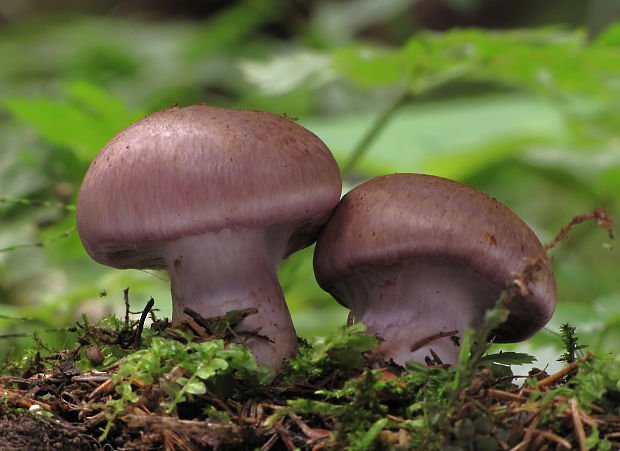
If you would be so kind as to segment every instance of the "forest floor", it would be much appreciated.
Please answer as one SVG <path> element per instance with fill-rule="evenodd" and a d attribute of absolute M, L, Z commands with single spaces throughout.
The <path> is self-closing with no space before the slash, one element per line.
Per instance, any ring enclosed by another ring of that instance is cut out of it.
<path fill-rule="evenodd" d="M 189 450 L 212 449 L 259 450 L 380 449 L 469 450 L 620 449 L 620 359 L 599 359 L 589 353 L 580 353 L 572 328 L 564 329 L 569 363 L 556 375 L 534 370 L 524 377 L 514 376 L 508 363 L 526 361 L 529 356 L 513 353 L 483 355 L 488 346 L 480 342 L 481 334 L 470 335 L 470 356 L 454 366 L 409 364 L 406 368 L 390 367 L 370 369 L 362 355 L 377 342 L 375 337 L 363 333 L 362 324 L 343 328 L 315 347 L 302 342 L 299 356 L 276 378 L 271 371 L 257 366 L 247 348 L 226 343 L 230 337 L 226 333 L 213 336 L 214 325 L 223 318 L 189 321 L 180 329 L 171 329 L 166 322 L 156 321 L 151 328 L 142 329 L 138 321 L 126 323 L 111 319 L 96 325 L 77 324 L 80 337 L 75 348 L 46 356 L 35 355 L 19 376 L 1 376 L 0 433 L 2 450 L 65 450 L 104 449 L 127 450 Z M 119 359 L 103 357 L 115 347 L 128 352 L 139 342 L 141 349 Z M 494 310 L 501 317 L 501 307 Z"/>

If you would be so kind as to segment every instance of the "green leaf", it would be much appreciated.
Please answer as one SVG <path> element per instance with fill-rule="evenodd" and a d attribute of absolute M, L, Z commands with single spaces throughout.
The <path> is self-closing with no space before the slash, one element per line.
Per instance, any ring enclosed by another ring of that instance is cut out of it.
<path fill-rule="evenodd" d="M 206 391 L 206 387 L 204 383 L 200 381 L 191 381 L 191 382 L 181 385 L 184 385 L 184 391 L 191 394 L 197 395 L 201 395 L 205 393 Z"/>
<path fill-rule="evenodd" d="M 209 361 L 201 363 L 199 367 L 196 370 L 194 374 L 201 379 L 206 380 L 214 376 L 219 370 L 223 370 L 228 368 L 228 364 L 225 360 L 221 359 L 214 359 Z"/>
<path fill-rule="evenodd" d="M 351 350 L 358 352 L 364 352 L 368 351 L 378 344 L 378 339 L 374 335 L 362 333 L 358 333 L 352 336 L 347 340 L 346 347 Z"/>
<path fill-rule="evenodd" d="M 333 78 L 332 72 L 330 68 L 331 60 L 328 55 L 307 49 L 298 49 L 276 55 L 267 60 L 251 60 L 245 59 L 240 62 L 240 67 L 247 81 L 256 85 L 266 95 L 282 95 L 300 88 L 311 89 L 321 85 Z"/>
<path fill-rule="evenodd" d="M 601 33 L 599 35 L 594 42 L 595 45 L 606 46 L 611 46 L 616 47 L 620 46 L 620 23 L 613 23 Z"/>
<path fill-rule="evenodd" d="M 495 363 L 503 365 L 520 365 L 533 363 L 538 360 L 533 356 L 525 353 L 511 352 L 505 352 L 501 351 L 498 353 L 492 354 L 488 354 L 484 356 L 480 359 L 480 363 L 486 364 L 487 363 Z"/>
<path fill-rule="evenodd" d="M 390 121 L 360 162 L 357 168 L 369 176 L 397 172 L 416 172 L 431 173 L 456 179 L 463 179 L 482 168 L 499 160 L 523 151 L 525 145 L 557 142 L 565 133 L 560 115 L 543 102 L 523 95 L 516 96 L 511 94 L 460 99 L 430 103 L 422 103 L 401 108 Z M 360 136 L 373 120 L 373 114 L 352 114 L 341 118 L 303 119 L 302 124 L 312 130 L 325 141 L 341 164 L 348 161 L 354 144 L 350 136 Z"/>
<path fill-rule="evenodd" d="M 23 98 L 17 97 L 4 99 L 1 104 L 17 119 L 33 127 L 43 140 L 53 145 L 69 149 L 81 160 L 89 162 L 104 145 L 121 129 L 126 127 L 135 119 L 135 115 L 128 113 L 122 104 L 100 88 L 86 82 L 82 81 L 65 86 L 66 99 L 52 99 L 44 97 Z"/>
<path fill-rule="evenodd" d="M 125 104 L 122 103 L 120 99 L 112 95 L 99 86 L 84 80 L 79 80 L 65 85 L 65 91 L 68 97 L 100 119 L 105 128 L 115 133 L 126 127 L 133 121 L 137 119 L 138 115 L 129 113 Z"/>
<path fill-rule="evenodd" d="M 376 47 L 357 44 L 359 45 L 336 49 L 332 56 L 332 68 L 352 82 L 365 86 L 388 85 L 407 82 L 409 78 L 410 68 L 410 62 L 400 52 L 392 50 L 382 49 Z"/>
<path fill-rule="evenodd" d="M 373 443 L 377 437 L 380 432 L 387 426 L 389 420 L 387 418 L 383 418 L 378 420 L 370 427 L 361 440 L 354 444 L 352 444 L 352 449 L 363 450 L 367 450 L 372 448 Z"/>

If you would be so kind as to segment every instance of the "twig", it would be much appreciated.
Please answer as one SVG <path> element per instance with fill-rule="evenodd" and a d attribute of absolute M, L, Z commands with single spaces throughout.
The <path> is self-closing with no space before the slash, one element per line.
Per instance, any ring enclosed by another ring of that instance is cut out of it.
<path fill-rule="evenodd" d="M 222 423 L 205 420 L 200 421 L 194 420 L 184 420 L 173 417 L 150 415 L 124 414 L 119 418 L 126 423 L 129 429 L 133 430 L 137 430 L 142 433 L 149 432 L 158 432 L 164 430 L 173 430 L 177 433 L 193 436 L 199 436 L 211 446 L 218 445 L 238 445 L 242 443 L 244 438 L 239 426 L 232 424 Z"/>
<path fill-rule="evenodd" d="M 578 364 L 585 361 L 594 355 L 589 352 L 583 356 L 576 360 L 559 371 L 545 378 L 538 382 L 537 387 L 543 387 L 549 385 L 557 381 L 571 372 L 575 368 L 579 365 Z"/>
<path fill-rule="evenodd" d="M 614 239 L 613 224 L 613 219 L 607 210 L 601 207 L 597 207 L 590 213 L 586 213 L 575 216 L 569 221 L 569 223 L 562 227 L 556 237 L 550 242 L 544 246 L 544 250 L 547 251 L 555 247 L 558 243 L 567 239 L 568 238 L 568 234 L 574 226 L 579 224 L 588 220 L 596 220 L 600 226 L 607 230 L 610 239 Z"/>
<path fill-rule="evenodd" d="M 348 327 L 352 326 L 355 322 L 355 318 L 354 314 L 352 310 L 350 310 L 347 316 L 346 326 Z"/>
<path fill-rule="evenodd" d="M 620 415 L 591 415 L 591 417 L 595 420 L 605 422 L 615 422 L 620 423 Z M 596 410 L 601 410 L 601 408 L 592 404 L 587 405 L 591 408 L 597 407 L 596 408 Z"/>
<path fill-rule="evenodd" d="M 88 395 L 87 400 L 92 401 L 97 398 L 104 394 L 110 394 L 114 389 L 114 383 L 111 377 L 102 383 L 98 386 Z"/>
<path fill-rule="evenodd" d="M 433 359 L 435 365 L 443 365 L 443 361 L 441 359 L 431 347 L 429 350 L 429 351 Z"/>
<path fill-rule="evenodd" d="M 185 319 L 184 320 L 190 328 L 202 338 L 207 338 L 211 337 L 209 335 L 202 326 L 197 323 L 193 318 L 189 317 Z"/>
<path fill-rule="evenodd" d="M 112 378 L 107 374 L 84 374 L 82 375 L 74 376 L 70 379 L 74 382 L 98 382 L 96 383 L 106 382 Z"/>
<path fill-rule="evenodd" d="M 413 352 L 423 347 L 429 343 L 436 340 L 447 337 L 453 336 L 458 334 L 459 330 L 451 330 L 453 331 L 441 332 L 433 335 L 420 340 L 414 343 L 409 351 Z"/>
<path fill-rule="evenodd" d="M 211 325 L 210 325 L 208 320 L 202 317 L 201 315 L 190 308 L 187 307 L 184 309 L 184 313 L 194 320 L 197 324 L 205 330 L 211 332 Z M 221 316 L 217 318 L 220 319 L 224 319 L 225 317 L 226 316 Z"/>
<path fill-rule="evenodd" d="M 586 438 L 585 433 L 579 412 L 576 398 L 571 398 L 569 403 L 572 420 L 574 425 L 574 429 L 576 434 L 579 446 L 580 451 L 588 451 L 586 444 Z"/>
<path fill-rule="evenodd" d="M 533 431 L 534 434 L 555 442 L 567 449 L 571 449 L 572 447 L 571 443 L 567 440 L 551 432 L 537 429 Z"/>
<path fill-rule="evenodd" d="M 522 402 L 526 402 L 527 398 L 512 393 L 496 389 L 490 388 L 486 390 L 486 394 L 491 397 L 502 400 L 507 401 Z"/>
<path fill-rule="evenodd" d="M 125 325 L 128 325 L 130 320 L 129 317 L 130 310 L 129 297 L 129 287 L 128 287 L 123 290 L 123 295 L 125 307 Z"/>
<path fill-rule="evenodd" d="M 259 451 L 269 451 L 276 443 L 279 437 L 279 433 L 275 432 L 269 438 L 259 449 L 261 450 Z"/>
<path fill-rule="evenodd" d="M 106 421 L 106 418 L 107 412 L 104 410 L 90 417 L 85 417 L 85 421 L 84 424 L 87 430 L 92 428 Z"/>
<path fill-rule="evenodd" d="M 327 438 L 331 433 L 331 431 L 324 429 L 311 428 L 297 415 L 293 411 L 287 414 L 297 425 L 308 438 L 315 441 L 321 440 Z M 403 422 L 406 420 L 402 420 Z"/>
<path fill-rule="evenodd" d="M 512 448 L 511 447 L 510 451 L 517 451 L 527 449 L 536 428 L 540 420 L 540 411 L 533 415 L 535 416 L 532 422 L 526 431 L 526 432 L 522 441 Z"/>
<path fill-rule="evenodd" d="M 288 451 L 294 451 L 297 449 L 296 448 L 288 433 L 288 430 L 282 426 L 275 424 L 275 428 L 280 438 L 284 444 Z"/>
<path fill-rule="evenodd" d="M 142 313 L 137 327 L 135 333 L 133 343 L 134 348 L 139 348 L 141 340 L 141 334 L 143 330 L 144 324 L 149 312 L 153 308 L 155 301 L 151 297 Z"/>
<path fill-rule="evenodd" d="M 199 449 L 190 443 L 189 443 L 180 435 L 173 431 L 167 430 L 165 429 L 160 432 L 164 438 L 164 447 L 165 451 L 195 451 Z"/>

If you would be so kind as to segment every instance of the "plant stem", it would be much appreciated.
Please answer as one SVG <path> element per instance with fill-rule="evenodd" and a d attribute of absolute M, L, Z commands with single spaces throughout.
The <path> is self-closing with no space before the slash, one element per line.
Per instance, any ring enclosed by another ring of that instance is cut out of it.
<path fill-rule="evenodd" d="M 27 199 L 20 198 L 16 199 L 8 198 L 0 198 L 0 203 L 9 203 L 21 205 L 35 206 L 46 207 L 55 207 L 69 211 L 75 211 L 75 205 L 71 205 L 61 202 L 46 201 Z"/>
<path fill-rule="evenodd" d="M 396 111 L 409 100 L 416 98 L 422 94 L 435 90 L 442 86 L 455 81 L 470 73 L 473 69 L 470 63 L 455 65 L 455 66 L 432 77 L 423 77 L 415 82 L 411 81 L 407 82 L 401 91 L 381 114 L 377 117 L 375 121 L 355 147 L 348 162 L 345 164 L 342 173 L 344 179 L 348 176 L 358 162 L 368 150 L 371 144 L 381 132 Z"/>
<path fill-rule="evenodd" d="M 411 89 L 408 85 L 387 107 L 375 120 L 371 127 L 367 131 L 354 148 L 348 162 L 346 163 L 342 172 L 344 179 L 348 176 L 359 161 L 368 150 L 370 146 L 382 131 L 395 112 L 410 98 Z"/>
<path fill-rule="evenodd" d="M 76 229 L 75 227 L 71 227 L 62 233 L 56 236 L 46 240 L 38 242 L 12 245 L 4 248 L 0 248 L 0 253 L 9 252 L 24 248 L 29 248 L 44 247 L 49 244 L 53 243 L 61 239 L 68 238 Z"/>

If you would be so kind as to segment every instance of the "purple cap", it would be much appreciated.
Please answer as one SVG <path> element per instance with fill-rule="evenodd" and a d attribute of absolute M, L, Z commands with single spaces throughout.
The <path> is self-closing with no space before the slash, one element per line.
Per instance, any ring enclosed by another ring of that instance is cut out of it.
<path fill-rule="evenodd" d="M 321 233 L 316 247 L 314 265 L 318 284 L 342 304 L 350 308 L 359 320 L 382 323 L 371 315 L 393 315 L 387 322 L 398 322 L 398 328 L 404 328 L 405 309 L 418 309 L 420 313 L 413 314 L 411 321 L 416 321 L 416 315 L 444 315 L 452 310 L 451 303 L 455 297 L 476 304 L 466 308 L 472 315 L 471 324 L 438 326 L 438 332 L 480 325 L 485 310 L 494 306 L 501 293 L 524 267 L 529 259 L 544 255 L 543 247 L 531 229 L 508 208 L 493 198 L 473 188 L 451 180 L 423 174 L 394 174 L 375 178 L 355 188 L 345 195 Z M 552 316 L 556 301 L 556 284 L 548 261 L 544 261 L 525 295 L 512 296 L 505 303 L 510 312 L 508 320 L 495 331 L 499 343 L 525 340 L 543 327 Z M 407 337 L 413 342 L 421 338 L 413 330 Z M 401 309 L 400 318 L 389 312 L 393 308 Z M 470 291 L 470 295 L 461 297 L 457 292 L 462 289 Z M 458 287 L 445 288 L 453 278 Z M 400 331 L 392 335 L 404 336 L 404 331 Z"/>
<path fill-rule="evenodd" d="M 185 108 L 174 107 L 152 114 L 128 127 L 109 142 L 91 164 L 80 190 L 77 207 L 77 224 L 80 237 L 88 253 L 98 262 L 119 268 L 155 268 L 164 267 L 157 248 L 161 241 L 228 228 L 247 228 L 289 223 L 294 230 L 286 245 L 286 255 L 310 244 L 315 237 L 318 225 L 325 221 L 342 193 L 339 170 L 331 153 L 321 140 L 308 130 L 281 116 L 264 112 L 223 109 L 199 104 Z"/>

